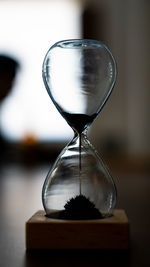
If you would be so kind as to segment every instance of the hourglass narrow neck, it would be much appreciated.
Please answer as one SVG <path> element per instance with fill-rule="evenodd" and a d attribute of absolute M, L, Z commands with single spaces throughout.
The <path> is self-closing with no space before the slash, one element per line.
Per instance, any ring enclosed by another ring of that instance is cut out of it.
<path fill-rule="evenodd" d="M 81 133 L 77 131 L 74 129 L 73 128 L 74 134 L 74 138 L 72 139 L 76 139 L 76 143 L 77 141 L 78 145 L 81 140 L 81 143 L 85 141 L 83 140 L 87 140 L 87 132 L 89 128 L 89 126 L 85 128 L 84 131 L 81 132 Z"/>
<path fill-rule="evenodd" d="M 61 112 L 61 113 L 68 123 L 72 128 L 74 130 L 78 132 L 78 134 L 79 134 L 83 133 L 85 129 L 89 127 L 97 115 L 97 114 L 90 115 L 82 114 L 78 113 L 76 114 L 65 112 Z"/>

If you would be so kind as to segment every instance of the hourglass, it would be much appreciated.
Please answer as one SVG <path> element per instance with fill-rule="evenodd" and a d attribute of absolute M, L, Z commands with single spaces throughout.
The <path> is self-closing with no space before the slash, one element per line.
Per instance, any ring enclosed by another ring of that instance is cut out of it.
<path fill-rule="evenodd" d="M 59 155 L 54 165 L 50 170 L 45 180 L 42 191 L 42 200 L 45 211 L 41 210 L 36 212 L 26 223 L 26 245 L 27 249 L 125 249 L 129 248 L 129 222 L 124 210 L 114 209 L 116 204 L 116 187 L 107 167 L 87 138 L 87 130 L 104 106 L 112 91 L 116 77 L 116 67 L 115 62 L 108 48 L 102 43 L 98 41 L 80 39 L 82 40 L 67 40 L 58 42 L 50 48 L 45 57 L 43 64 L 43 77 L 45 85 L 49 95 L 57 109 L 74 131 L 74 137 Z"/>
<path fill-rule="evenodd" d="M 110 216 L 116 204 L 116 187 L 107 167 L 103 162 L 93 146 L 90 143 L 87 137 L 87 131 L 93 121 L 103 108 L 112 91 L 116 78 L 116 65 L 112 55 L 108 48 L 101 42 L 93 40 L 79 39 L 60 41 L 55 44 L 48 50 L 43 63 L 43 78 L 45 86 L 50 97 L 57 109 L 74 131 L 74 138 L 63 150 L 57 159 L 53 167 L 49 172 L 44 183 L 42 194 L 43 205 L 47 216 L 51 218 L 80 220 L 89 219 L 98 219 Z"/>

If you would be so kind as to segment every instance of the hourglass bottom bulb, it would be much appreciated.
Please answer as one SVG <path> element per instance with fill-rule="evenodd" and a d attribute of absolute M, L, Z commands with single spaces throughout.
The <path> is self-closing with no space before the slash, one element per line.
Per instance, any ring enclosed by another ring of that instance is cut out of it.
<path fill-rule="evenodd" d="M 48 174 L 44 183 L 42 193 L 42 197 L 43 205 L 47 215 L 47 217 L 59 219 L 78 220 L 99 219 L 111 216 L 116 203 L 116 188 L 112 178 L 107 168 L 93 147 L 88 140 L 86 135 L 86 131 L 83 130 L 89 125 L 90 125 L 94 118 L 85 114 L 74 114 L 64 113 L 63 115 L 69 123 L 76 131 L 73 139 L 63 150 L 57 159 L 53 167 Z"/>

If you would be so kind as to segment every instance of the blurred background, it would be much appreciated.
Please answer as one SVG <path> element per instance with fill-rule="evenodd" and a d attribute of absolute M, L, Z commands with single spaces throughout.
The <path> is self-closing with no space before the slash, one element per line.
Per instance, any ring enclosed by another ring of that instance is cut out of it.
<path fill-rule="evenodd" d="M 61 261 L 63 254 L 59 257 L 52 253 L 46 257 L 39 253 L 31 256 L 25 253 L 25 223 L 36 210 L 43 209 L 41 198 L 42 185 L 49 170 L 60 152 L 73 136 L 73 132 L 55 108 L 46 91 L 42 78 L 42 65 L 45 54 L 52 44 L 60 40 L 80 38 L 84 38 L 100 40 L 108 46 L 117 62 L 118 73 L 116 85 L 110 98 L 102 111 L 93 123 L 88 132 L 89 139 L 109 166 L 118 190 L 118 202 L 117 207 L 125 209 L 131 222 L 131 237 L 133 241 L 131 255 L 118 261 L 118 254 L 113 257 L 101 256 L 95 261 L 100 263 L 92 264 L 96 257 L 91 257 L 91 265 L 87 257 L 83 256 L 81 262 L 82 266 L 96 266 L 114 259 L 115 265 L 119 266 L 131 260 L 134 266 L 145 266 L 144 261 L 149 260 L 150 216 L 148 207 L 150 194 L 150 87 L 150 0 L 28 0 L 0 0 L 0 163 L 0 225 L 1 233 L 0 252 L 0 266 L 6 267 L 10 266 L 41 266 L 49 264 L 49 258 L 52 262 Z M 66 257 L 67 266 L 79 266 L 78 257 L 68 258 L 68 253 Z"/>
<path fill-rule="evenodd" d="M 57 41 L 67 39 L 83 38 L 100 40 L 108 46 L 117 62 L 118 74 L 117 81 L 112 95 L 104 108 L 89 130 L 89 138 L 95 147 L 114 168 L 150 170 L 150 123 L 149 119 L 150 109 L 150 78 L 149 74 L 150 64 L 150 36 L 149 32 L 150 20 L 150 1 L 144 0 L 104 0 L 43 0 L 33 0 L 29 1 L 21 0 L 0 0 L 0 62 L 6 57 L 15 62 L 14 73 L 11 77 L 11 68 L 7 77 L 3 67 L 0 68 L 0 88 L 1 92 L 0 107 L 0 127 L 1 163 L 19 163 L 28 165 L 50 162 L 54 160 L 63 148 L 73 137 L 73 132 L 58 112 L 52 103 L 45 89 L 42 79 L 42 63 L 45 55 L 50 46 Z"/>

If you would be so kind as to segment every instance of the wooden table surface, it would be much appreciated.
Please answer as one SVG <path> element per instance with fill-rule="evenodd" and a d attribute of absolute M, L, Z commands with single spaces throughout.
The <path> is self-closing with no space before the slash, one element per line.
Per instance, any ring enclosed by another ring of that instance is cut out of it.
<path fill-rule="evenodd" d="M 150 174 L 145 172 L 139 173 L 114 173 L 115 178 L 114 178 L 118 191 L 118 203 L 117 208 L 121 208 L 125 209 L 131 224 L 130 232 L 131 246 L 129 251 L 84 251 L 36 251 L 26 252 L 25 247 L 25 222 L 30 218 L 33 213 L 42 208 L 41 197 L 41 191 L 44 180 L 49 168 L 48 166 L 31 167 L 29 168 L 17 165 L 9 165 L 1 167 L 0 182 L 0 267 L 7 267 L 46 266 L 128 266 L 150 266 Z"/>

